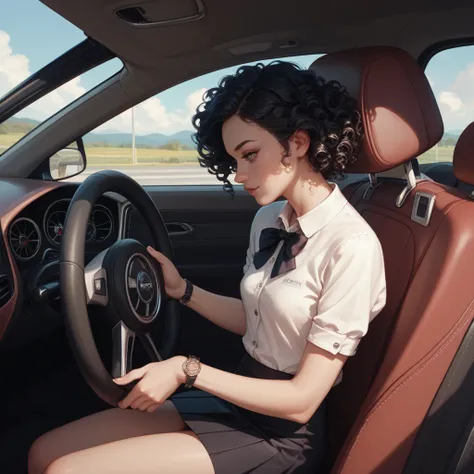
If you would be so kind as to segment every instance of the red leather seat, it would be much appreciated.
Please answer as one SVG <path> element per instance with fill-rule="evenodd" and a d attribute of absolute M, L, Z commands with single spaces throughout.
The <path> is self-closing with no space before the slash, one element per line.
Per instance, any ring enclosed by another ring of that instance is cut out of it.
<path fill-rule="evenodd" d="M 474 122 L 472 122 L 462 133 L 457 141 L 453 156 L 453 163 L 454 173 L 456 177 L 462 184 L 470 187 L 471 189 L 474 184 L 474 159 L 473 155 L 474 145 Z M 462 191 L 464 190 L 464 186 L 458 187 Z M 474 196 L 470 193 L 472 198 Z"/>
<path fill-rule="evenodd" d="M 328 80 L 338 80 L 359 102 L 362 110 L 366 136 L 362 154 L 350 172 L 371 173 L 371 179 L 348 185 L 344 191 L 349 200 L 371 225 L 380 239 L 384 252 L 387 282 L 387 305 L 371 324 L 356 353 L 346 364 L 342 383 L 333 389 L 328 398 L 331 474 L 398 474 L 402 472 L 416 435 L 462 339 L 474 316 L 474 287 L 470 277 L 474 255 L 474 204 L 464 193 L 432 181 L 416 178 L 411 167 L 411 160 L 435 145 L 443 135 L 443 125 L 437 104 L 425 75 L 411 56 L 399 49 L 388 47 L 374 47 L 329 54 L 317 60 L 310 68 Z M 403 164 L 407 172 L 407 179 L 376 178 L 376 174 Z M 474 183 L 474 166 L 469 167 L 466 160 L 457 172 Z"/>

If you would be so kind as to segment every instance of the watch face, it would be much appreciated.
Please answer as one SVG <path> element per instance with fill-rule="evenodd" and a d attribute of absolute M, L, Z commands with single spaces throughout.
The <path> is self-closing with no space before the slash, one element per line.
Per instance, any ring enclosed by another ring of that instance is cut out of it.
<path fill-rule="evenodd" d="M 200 370 L 200 364 L 198 360 L 194 359 L 191 359 L 186 362 L 185 367 L 185 371 L 189 376 L 193 376 L 198 374 Z"/>

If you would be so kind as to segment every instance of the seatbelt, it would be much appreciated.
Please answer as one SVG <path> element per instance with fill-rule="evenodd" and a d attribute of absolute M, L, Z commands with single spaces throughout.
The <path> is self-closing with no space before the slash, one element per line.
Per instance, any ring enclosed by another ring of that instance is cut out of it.
<path fill-rule="evenodd" d="M 429 410 L 419 430 L 402 474 L 464 474 L 473 472 L 474 452 L 474 322 L 472 322 L 441 384 Z"/>
<path fill-rule="evenodd" d="M 455 474 L 471 474 L 474 470 L 474 416 L 473 414 L 467 428 L 457 451 L 450 466 L 449 471 Z"/>

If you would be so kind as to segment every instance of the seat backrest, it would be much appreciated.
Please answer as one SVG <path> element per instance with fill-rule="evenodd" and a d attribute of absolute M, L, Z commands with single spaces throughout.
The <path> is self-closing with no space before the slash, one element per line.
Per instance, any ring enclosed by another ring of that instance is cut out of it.
<path fill-rule="evenodd" d="M 472 186 L 474 186 L 473 172 L 474 164 L 474 121 L 471 124 L 467 126 L 460 136 L 456 144 L 453 155 L 453 168 L 455 176 L 459 181 L 458 189 L 469 194 L 473 194 L 472 190 Z"/>
<path fill-rule="evenodd" d="M 469 281 L 470 261 L 474 260 L 474 220 L 466 219 L 469 214 L 474 215 L 474 203 L 458 191 L 429 180 L 417 179 L 409 172 L 410 180 L 391 178 L 360 182 L 349 185 L 343 190 L 352 204 L 366 219 L 378 235 L 384 251 L 387 283 L 387 305 L 371 324 L 355 355 L 346 362 L 343 381 L 328 395 L 330 452 L 329 459 L 336 458 L 331 473 L 358 474 L 378 473 L 397 474 L 402 472 L 414 438 L 444 376 L 473 315 L 474 285 Z M 363 152 L 349 172 L 380 173 L 405 163 L 408 173 L 410 161 L 436 144 L 443 134 L 443 125 L 437 104 L 424 73 L 406 52 L 392 47 L 375 47 L 330 54 L 317 60 L 311 68 L 326 79 L 340 81 L 359 102 L 364 121 L 365 135 Z"/>
<path fill-rule="evenodd" d="M 404 474 L 418 474 L 423 471 L 432 474 L 439 474 L 469 472 L 474 472 L 474 444 L 472 443 L 474 434 L 474 419 L 472 411 L 472 401 L 474 390 L 474 324 L 471 323 L 429 410 L 417 435 L 411 452 L 404 470 Z M 473 161 L 474 127 L 474 122 L 461 134 L 454 151 L 452 172 L 456 177 L 454 186 L 473 199 L 474 171 Z"/>

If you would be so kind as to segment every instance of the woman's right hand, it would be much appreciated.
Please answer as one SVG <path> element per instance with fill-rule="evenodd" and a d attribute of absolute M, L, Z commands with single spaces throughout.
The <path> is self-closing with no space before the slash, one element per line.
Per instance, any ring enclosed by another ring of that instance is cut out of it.
<path fill-rule="evenodd" d="M 148 246 L 147 250 L 152 257 L 160 264 L 163 272 L 166 293 L 170 298 L 179 299 L 184 295 L 186 287 L 186 282 L 181 276 L 173 263 L 164 255 L 150 246 Z"/>

